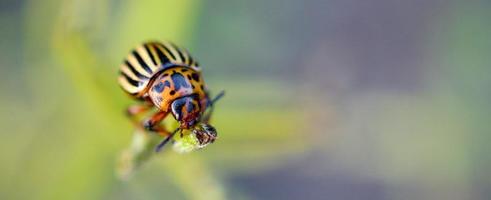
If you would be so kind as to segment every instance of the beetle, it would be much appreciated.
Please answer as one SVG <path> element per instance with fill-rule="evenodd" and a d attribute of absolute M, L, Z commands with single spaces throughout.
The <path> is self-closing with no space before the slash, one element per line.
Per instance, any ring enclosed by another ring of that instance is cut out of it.
<path fill-rule="evenodd" d="M 140 104 L 129 106 L 127 112 L 130 117 L 134 117 L 139 114 L 144 113 L 155 107 L 158 109 L 150 118 L 144 120 L 140 123 L 145 129 L 155 132 L 162 136 L 166 137 L 157 147 L 157 152 L 172 138 L 174 134 L 180 130 L 190 130 L 195 134 L 203 146 L 214 141 L 217 136 L 216 129 L 208 124 L 213 109 L 213 105 L 224 93 L 223 91 L 213 99 L 210 99 L 208 91 L 201 73 L 201 69 L 196 60 L 191 57 L 187 50 L 181 48 L 170 42 L 166 41 L 161 42 L 155 41 L 149 41 L 141 44 L 132 50 L 127 56 L 119 70 L 118 82 L 122 89 L 131 96 L 141 102 Z M 162 126 L 160 122 L 170 114 L 179 122 L 179 127 L 171 133 Z M 207 116 L 203 116 L 208 107 L 210 110 Z M 205 129 L 200 127 L 208 127 Z"/>

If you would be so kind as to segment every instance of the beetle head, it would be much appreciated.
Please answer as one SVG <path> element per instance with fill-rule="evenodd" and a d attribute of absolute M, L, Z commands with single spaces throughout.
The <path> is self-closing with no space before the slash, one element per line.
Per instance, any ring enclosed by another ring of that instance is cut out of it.
<path fill-rule="evenodd" d="M 172 102 L 171 107 L 171 111 L 174 117 L 180 124 L 180 128 L 183 129 L 189 129 L 189 128 L 194 126 L 199 118 L 200 116 L 200 107 L 199 102 L 197 96 L 192 95 L 194 96 L 187 96 L 176 99 Z"/>

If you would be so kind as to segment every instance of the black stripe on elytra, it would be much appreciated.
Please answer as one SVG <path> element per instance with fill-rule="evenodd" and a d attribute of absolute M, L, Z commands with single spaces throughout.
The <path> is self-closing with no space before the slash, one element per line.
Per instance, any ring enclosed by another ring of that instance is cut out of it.
<path fill-rule="evenodd" d="M 152 74 L 152 70 L 149 67 L 144 61 L 141 57 L 136 51 L 137 50 L 133 50 L 132 53 L 133 55 L 141 66 L 142 66 L 142 68 L 150 74 Z"/>
<path fill-rule="evenodd" d="M 128 82 L 129 83 L 134 86 L 137 87 L 138 87 L 140 82 L 132 79 L 127 75 L 125 73 L 121 72 L 120 73 L 121 75 L 125 77 L 125 78 Z"/>
<path fill-rule="evenodd" d="M 174 84 L 175 89 L 178 91 L 179 91 L 181 86 L 185 88 L 189 88 L 190 86 L 183 75 L 179 73 L 175 73 L 171 75 L 171 78 Z"/>
<path fill-rule="evenodd" d="M 180 56 L 181 60 L 184 62 L 185 61 L 184 56 L 182 52 L 182 50 L 172 43 L 169 44 L 178 52 L 178 56 Z"/>
<path fill-rule="evenodd" d="M 161 66 L 165 64 L 170 62 L 169 58 L 165 56 L 165 55 L 162 51 L 161 49 L 156 46 L 155 45 L 155 49 L 156 51 L 158 56 L 161 63 L 160 64 Z"/>
<path fill-rule="evenodd" d="M 150 78 L 146 76 L 141 74 L 133 68 L 135 67 L 133 66 L 126 60 L 125 59 L 125 63 L 133 74 L 135 75 L 140 79 L 146 79 Z"/>
<path fill-rule="evenodd" d="M 167 47 L 167 46 L 160 43 L 157 43 L 157 45 L 159 45 L 161 47 L 166 51 L 167 51 L 172 58 L 172 60 L 176 60 L 175 56 L 173 54 Z"/>
<path fill-rule="evenodd" d="M 195 61 L 194 62 L 194 58 L 191 57 L 189 53 L 188 55 L 189 59 L 188 65 L 192 65 Z"/>
<path fill-rule="evenodd" d="M 187 54 L 188 59 L 186 63 L 184 64 L 187 64 L 188 66 L 192 66 L 191 65 L 193 61 L 193 59 L 190 53 L 185 49 L 184 48 L 184 53 Z"/>
<path fill-rule="evenodd" d="M 151 59 L 153 64 L 154 64 L 155 67 L 157 64 L 155 58 L 150 49 L 148 45 L 143 45 L 147 53 Z"/>

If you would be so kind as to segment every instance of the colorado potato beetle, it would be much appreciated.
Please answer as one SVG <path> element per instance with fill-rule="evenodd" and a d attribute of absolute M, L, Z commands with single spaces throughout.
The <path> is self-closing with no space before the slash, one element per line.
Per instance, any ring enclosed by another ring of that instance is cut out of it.
<path fill-rule="evenodd" d="M 142 44 L 133 49 L 127 56 L 123 63 L 120 67 L 118 81 L 123 90 L 131 96 L 140 101 L 142 103 L 128 107 L 127 113 L 132 117 L 156 107 L 158 111 L 141 123 L 144 128 L 166 137 L 157 147 L 157 152 L 172 138 L 174 134 L 180 130 L 190 130 L 195 134 L 199 141 L 200 145 L 205 146 L 214 141 L 217 136 L 215 128 L 208 124 L 213 108 L 213 104 L 224 94 L 223 91 L 213 99 L 210 100 L 208 91 L 201 73 L 201 69 L 196 60 L 192 58 L 188 51 L 177 46 L 172 43 L 164 41 L 165 42 L 150 41 Z M 167 131 L 160 122 L 167 117 L 170 112 L 179 123 L 179 128 L 172 132 Z M 204 113 L 210 107 L 210 111 L 205 116 Z"/>

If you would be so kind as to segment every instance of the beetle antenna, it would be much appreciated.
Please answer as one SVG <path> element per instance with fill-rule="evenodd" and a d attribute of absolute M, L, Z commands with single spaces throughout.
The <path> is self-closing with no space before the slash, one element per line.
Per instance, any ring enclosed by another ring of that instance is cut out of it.
<path fill-rule="evenodd" d="M 224 90 L 223 90 L 218 93 L 220 94 L 218 94 L 210 101 L 209 105 L 211 106 L 224 96 L 225 92 Z"/>
<path fill-rule="evenodd" d="M 156 152 L 160 152 L 160 151 L 170 140 L 180 129 L 181 128 L 177 128 L 158 145 L 157 146 L 155 150 Z"/>
<path fill-rule="evenodd" d="M 220 99 L 224 96 L 225 92 L 223 89 L 220 93 L 215 96 L 212 100 L 208 102 L 207 108 L 209 108 L 209 112 L 204 116 L 203 117 L 201 121 L 205 122 L 206 124 L 210 120 L 211 116 L 212 113 L 214 108 L 213 105 Z"/>

